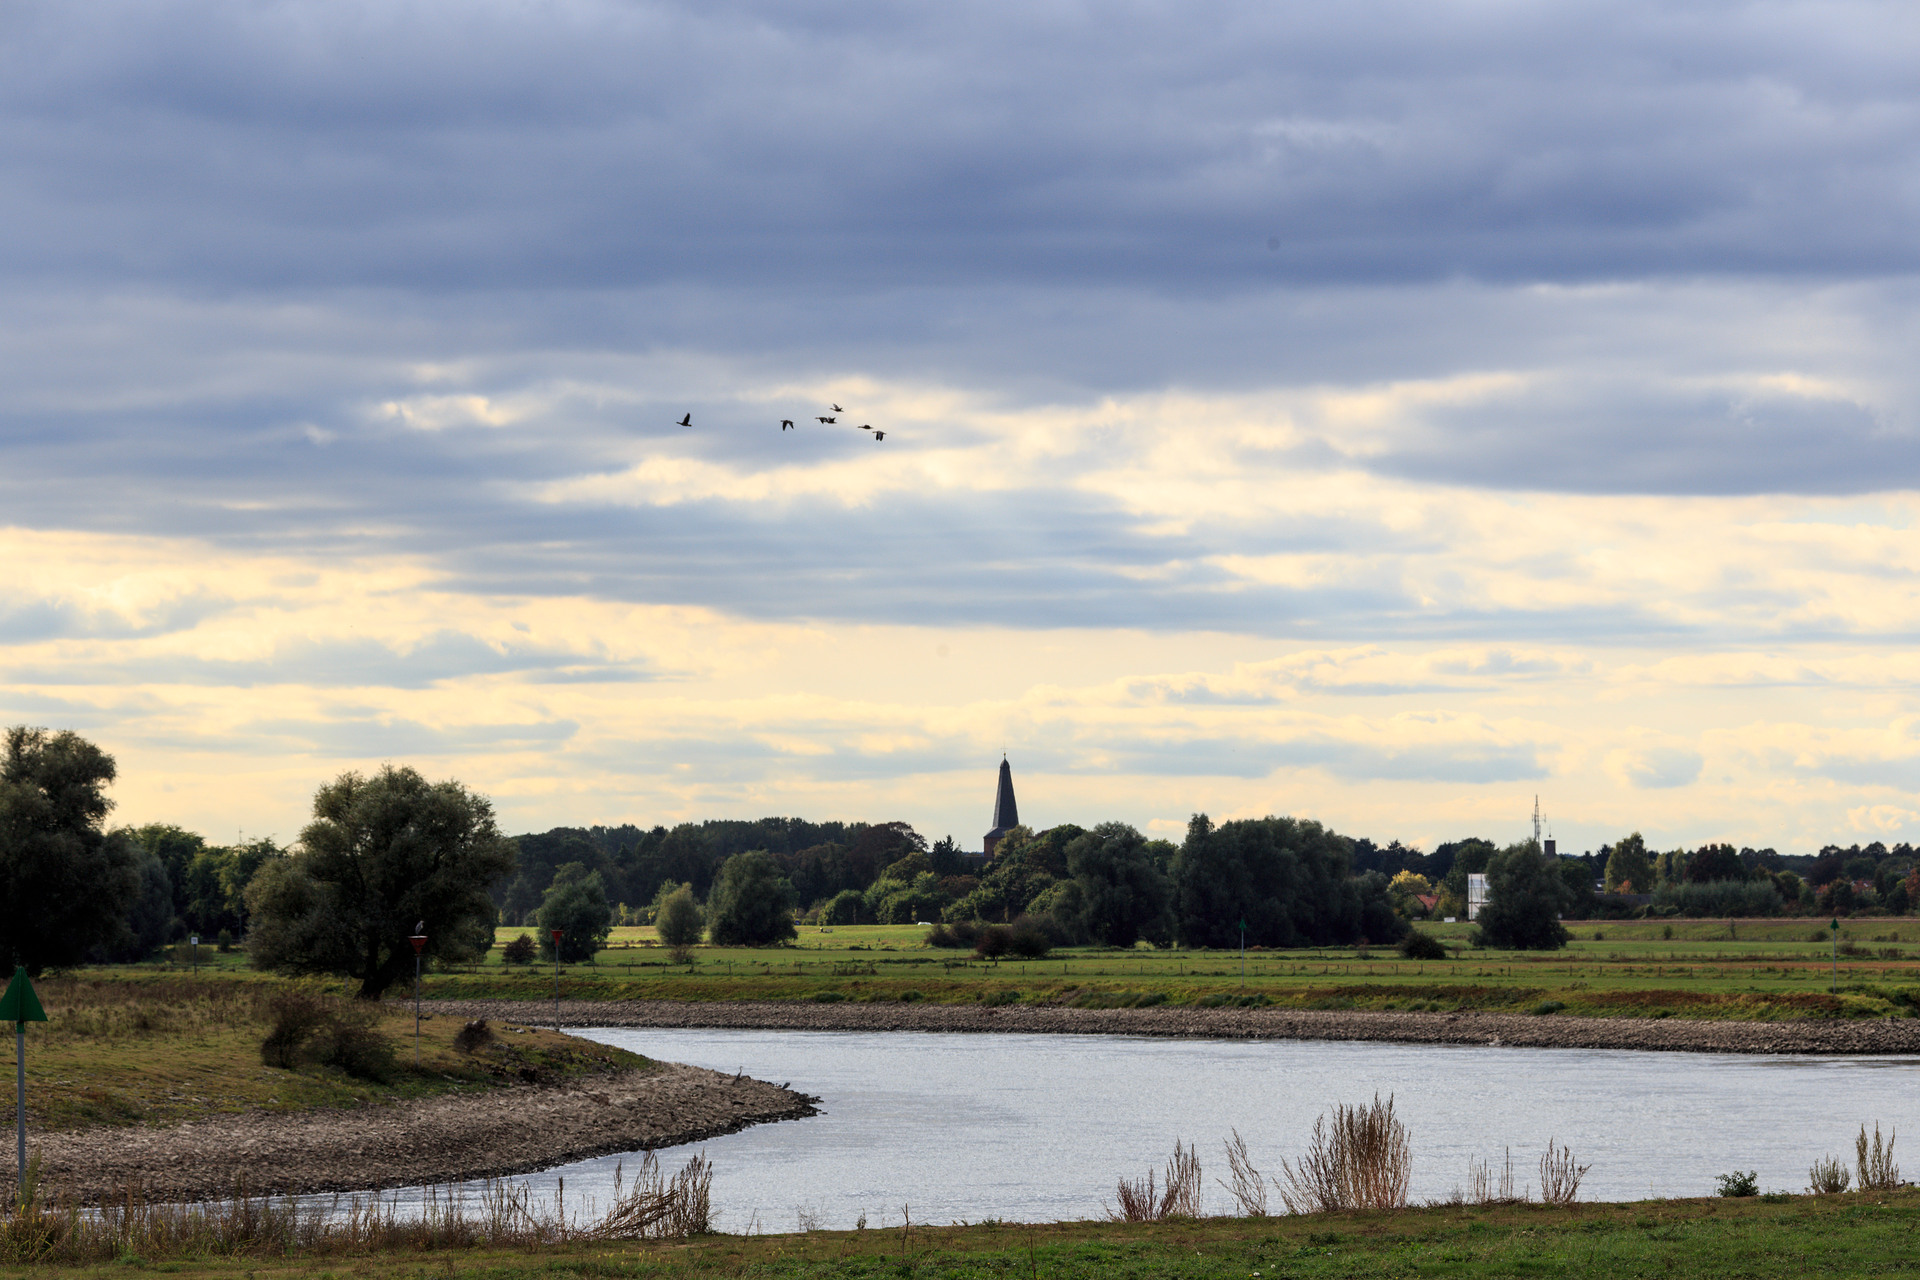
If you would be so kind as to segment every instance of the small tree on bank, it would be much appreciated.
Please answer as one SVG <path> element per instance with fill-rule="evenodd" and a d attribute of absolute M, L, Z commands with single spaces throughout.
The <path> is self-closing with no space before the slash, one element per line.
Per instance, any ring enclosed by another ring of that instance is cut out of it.
<path fill-rule="evenodd" d="M 359 997 L 373 999 L 414 973 L 414 952 L 408 940 L 418 923 L 426 925 L 426 956 L 468 961 L 490 946 L 494 909 L 487 890 L 514 870 L 514 845 L 497 831 L 489 801 L 453 781 L 430 783 L 414 769 L 387 765 L 369 778 L 349 771 L 317 791 L 313 804 L 314 821 L 303 830 L 299 852 L 264 863 L 246 890 L 252 925 L 247 947 L 254 966 L 294 973 L 334 973 L 360 980 Z"/>
<path fill-rule="evenodd" d="M 704 927 L 703 913 L 693 897 L 690 885 L 682 884 L 662 899 L 657 910 L 655 923 L 658 936 L 662 944 L 670 948 L 675 959 L 683 961 L 687 958 L 691 948 L 699 943 Z"/>
<path fill-rule="evenodd" d="M 553 959 L 552 930 L 562 930 L 559 959 L 565 963 L 590 962 L 605 945 L 612 928 L 612 912 L 600 873 L 587 871 L 582 863 L 572 862 L 559 867 L 538 911 L 539 944 L 543 958 Z"/>
<path fill-rule="evenodd" d="M 796 937 L 792 917 L 796 893 L 770 854 L 761 849 L 733 855 L 722 866 L 708 898 L 709 931 L 713 942 L 720 945 L 755 946 L 770 945 Z"/>

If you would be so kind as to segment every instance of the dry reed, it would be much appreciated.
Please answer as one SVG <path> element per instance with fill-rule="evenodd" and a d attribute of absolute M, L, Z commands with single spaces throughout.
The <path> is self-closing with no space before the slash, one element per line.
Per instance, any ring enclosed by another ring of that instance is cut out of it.
<path fill-rule="evenodd" d="M 1491 1166 L 1475 1157 L 1469 1157 L 1469 1187 L 1465 1198 L 1468 1203 L 1479 1205 L 1493 1205 L 1523 1203 L 1529 1197 L 1524 1189 L 1516 1195 L 1510 1147 L 1506 1149 L 1504 1166 L 1496 1183 Z"/>
<path fill-rule="evenodd" d="M 617 1167 L 613 1201 L 602 1215 L 590 1200 L 583 1211 L 568 1212 L 563 1179 L 550 1202 L 536 1200 L 528 1186 L 490 1178 L 473 1191 L 433 1187 L 417 1208 L 379 1192 L 326 1202 L 251 1194 L 240 1185 L 227 1200 L 192 1205 L 149 1201 L 139 1187 L 130 1187 L 119 1201 L 96 1208 L 82 1208 L 74 1199 L 44 1207 L 29 1180 L 29 1196 L 0 1219 L 0 1262 L 41 1264 L 101 1262 L 132 1256 L 151 1261 L 165 1258 L 426 1251 L 494 1246 L 529 1247 L 566 1242 L 678 1238 L 712 1231 L 710 1163 L 697 1154 L 673 1177 L 664 1176 L 653 1153 L 648 1151 L 630 1187 Z"/>
<path fill-rule="evenodd" d="M 1297 1167 L 1282 1160 L 1282 1178 L 1272 1180 L 1289 1212 L 1297 1214 L 1362 1209 L 1398 1209 L 1407 1204 L 1411 1167 L 1407 1128 L 1395 1117 L 1392 1095 L 1383 1103 L 1376 1094 L 1371 1105 L 1336 1105 L 1330 1129 L 1325 1115 L 1316 1119 L 1308 1150 Z"/>
<path fill-rule="evenodd" d="M 1897 1131 L 1889 1135 L 1883 1145 L 1879 1126 L 1876 1121 L 1871 1146 L 1863 1124 L 1856 1142 L 1857 1184 L 1860 1191 L 1881 1191 L 1895 1189 L 1901 1185 L 1898 1166 L 1893 1163 L 1893 1149 Z"/>
<path fill-rule="evenodd" d="M 1563 1206 L 1573 1204 L 1577 1198 L 1578 1187 L 1591 1166 L 1575 1164 L 1569 1147 L 1561 1146 L 1556 1150 L 1555 1141 L 1550 1138 L 1549 1144 L 1539 1163 L 1542 1202 L 1550 1205 Z"/>
<path fill-rule="evenodd" d="M 1224 1144 L 1232 1182 L 1215 1180 L 1236 1199 L 1240 1217 L 1263 1217 L 1268 1215 L 1268 1202 L 1265 1181 L 1259 1170 L 1252 1165 L 1243 1139 L 1234 1128 L 1231 1140 Z"/>
<path fill-rule="evenodd" d="M 1150 1169 L 1145 1179 L 1131 1182 L 1121 1178 L 1117 1187 L 1118 1212 L 1109 1211 L 1109 1217 L 1116 1221 L 1153 1222 L 1176 1218 L 1197 1218 L 1202 1216 L 1202 1184 L 1201 1169 L 1196 1150 L 1186 1149 L 1179 1139 L 1166 1167 L 1164 1186 L 1156 1190 L 1155 1173 Z"/>
<path fill-rule="evenodd" d="M 1847 1191 L 1851 1183 L 1851 1176 L 1848 1169 L 1837 1157 L 1830 1156 L 1814 1163 L 1809 1170 L 1809 1191 L 1814 1194 L 1835 1194 Z"/>

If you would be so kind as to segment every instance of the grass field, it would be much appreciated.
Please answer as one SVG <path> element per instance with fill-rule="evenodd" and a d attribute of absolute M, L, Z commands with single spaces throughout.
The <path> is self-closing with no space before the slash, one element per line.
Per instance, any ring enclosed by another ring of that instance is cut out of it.
<path fill-rule="evenodd" d="M 1467 924 L 1422 926 L 1455 948 L 1444 961 L 1402 961 L 1391 949 L 1331 948 L 1238 952 L 1078 948 L 1059 951 L 1040 961 L 981 961 L 964 952 L 926 947 L 922 926 L 804 928 L 795 945 L 766 949 L 699 947 L 690 964 L 676 965 L 656 944 L 651 928 L 618 928 L 594 964 L 562 966 L 560 993 L 569 998 L 922 1000 L 953 1003 L 987 999 L 1094 1006 L 1241 1001 L 1305 1008 L 1530 1010 L 1551 1003 L 1568 1015 L 1764 1019 L 1909 1016 L 1920 1004 L 1920 920 L 1905 918 L 1842 920 L 1837 969 L 1824 919 L 1573 923 L 1574 943 L 1553 953 L 1482 951 L 1467 947 Z M 430 975 L 426 990 L 432 996 L 541 998 L 554 991 L 552 968 L 505 966 L 496 951 L 485 966 Z M 523 930 L 502 928 L 496 938 L 503 944 Z"/>
<path fill-rule="evenodd" d="M 477 1053 L 461 1052 L 452 1043 L 460 1023 L 430 1018 L 421 1023 L 419 1067 L 413 1065 L 413 1018 L 389 1006 L 373 1016 L 395 1050 L 396 1067 L 383 1082 L 356 1078 L 335 1069 L 311 1064 L 294 1069 L 264 1066 L 260 1046 L 273 1021 L 269 998 L 292 983 L 252 974 L 169 973 L 151 969 L 43 977 L 36 985 L 50 1021 L 29 1025 L 27 1057 L 30 1121 L 35 1129 L 83 1125 L 167 1122 L 251 1109 L 288 1110 L 377 1102 L 432 1093 L 484 1088 L 531 1073 L 545 1079 L 647 1062 L 636 1055 L 545 1031 L 512 1035 Z"/>
<path fill-rule="evenodd" d="M 153 1263 L 133 1256 L 91 1267 L 0 1267 L 0 1275 L 120 1275 L 145 1269 L 210 1280 L 396 1280 L 455 1275 L 493 1280 L 551 1280 L 556 1277 L 712 1280 L 739 1277 L 827 1280 L 897 1276 L 933 1280 L 1062 1280 L 1074 1278 L 1231 1280 L 1373 1276 L 1464 1277 L 1714 1277 L 1887 1276 L 1913 1273 L 1912 1239 L 1920 1224 L 1920 1193 L 1904 1191 L 1879 1195 L 1797 1196 L 1578 1205 L 1563 1210 L 1538 1206 L 1434 1207 L 1397 1212 L 1246 1219 L 1206 1219 L 1150 1224 L 1086 1223 L 905 1227 L 899 1214 L 865 1231 L 752 1236 L 708 1236 L 670 1243 L 325 1255 L 289 1258 L 247 1256 Z"/>

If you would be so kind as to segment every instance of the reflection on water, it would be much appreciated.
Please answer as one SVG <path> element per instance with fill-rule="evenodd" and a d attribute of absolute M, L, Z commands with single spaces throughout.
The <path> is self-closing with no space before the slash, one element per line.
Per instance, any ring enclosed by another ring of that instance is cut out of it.
<path fill-rule="evenodd" d="M 1274 1041 L 1176 1041 L 1087 1036 L 606 1029 L 580 1034 L 651 1056 L 769 1079 L 823 1097 L 824 1115 L 754 1128 L 660 1156 L 670 1171 L 694 1149 L 704 1149 L 716 1166 L 712 1193 L 722 1231 L 793 1230 L 805 1216 L 824 1228 L 899 1223 L 904 1204 L 916 1221 L 1059 1220 L 1102 1216 L 1117 1179 L 1163 1166 L 1177 1138 L 1199 1145 L 1212 1213 L 1229 1210 L 1232 1200 L 1213 1180 L 1227 1171 L 1219 1142 L 1237 1127 L 1260 1167 L 1277 1174 L 1281 1157 L 1297 1158 L 1315 1117 L 1332 1105 L 1392 1093 L 1412 1135 L 1415 1198 L 1437 1197 L 1464 1183 L 1469 1156 L 1497 1160 L 1512 1146 L 1517 1182 L 1535 1181 L 1538 1155 L 1552 1137 L 1591 1166 L 1582 1198 L 1609 1199 L 1712 1194 L 1715 1174 L 1757 1169 L 1763 1189 L 1804 1190 L 1809 1164 L 1829 1152 L 1851 1158 L 1853 1136 L 1863 1121 L 1920 1134 L 1920 1058 L 1855 1059 Z M 543 1194 L 563 1175 L 569 1195 L 607 1195 L 618 1156 L 560 1167 L 527 1179 Z"/>

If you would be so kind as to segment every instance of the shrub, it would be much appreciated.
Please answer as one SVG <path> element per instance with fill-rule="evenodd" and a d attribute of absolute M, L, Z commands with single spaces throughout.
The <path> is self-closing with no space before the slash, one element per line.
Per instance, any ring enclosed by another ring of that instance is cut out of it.
<path fill-rule="evenodd" d="M 1658 908 L 1674 908 L 1679 917 L 1724 918 L 1770 916 L 1778 913 L 1782 905 L 1780 896 L 1771 881 L 1729 880 L 1714 880 L 1663 885 L 1655 890 L 1654 905 Z"/>
<path fill-rule="evenodd" d="M 1899 1168 L 1892 1161 L 1894 1140 L 1898 1133 L 1889 1136 L 1883 1147 L 1877 1121 L 1870 1147 L 1864 1124 L 1856 1141 L 1857 1171 L 1857 1183 L 1861 1191 L 1883 1191 L 1900 1187 Z"/>
<path fill-rule="evenodd" d="M 233 951 L 235 940 L 231 931 L 227 929 L 222 929 L 217 933 L 216 945 L 219 953 L 229 953 Z"/>
<path fill-rule="evenodd" d="M 845 993 L 833 990 L 815 992 L 810 998 L 813 1002 L 824 1003 L 831 1003 L 844 1001 L 848 998 Z"/>
<path fill-rule="evenodd" d="M 910 989 L 899 993 L 898 1000 L 903 1003 L 909 1003 L 922 1001 L 924 997 L 923 993 L 917 990 Z"/>
<path fill-rule="evenodd" d="M 1809 1191 L 1814 1194 L 1835 1194 L 1847 1191 L 1851 1182 L 1851 1176 L 1846 1166 L 1836 1157 L 1831 1157 L 1818 1161 L 1809 1168 Z"/>
<path fill-rule="evenodd" d="M 656 914 L 656 928 L 660 941 L 670 948 L 676 962 L 684 963 L 690 958 L 692 947 L 700 941 L 705 923 L 703 913 L 693 898 L 690 885 L 682 885 L 660 901 Z"/>
<path fill-rule="evenodd" d="M 274 1021 L 261 1046 L 262 1061 L 266 1066 L 290 1069 L 309 1063 L 335 1068 L 357 1078 L 379 1081 L 390 1079 L 395 1064 L 392 1046 L 376 1027 L 377 1010 L 292 989 L 275 996 L 268 1006 Z"/>
<path fill-rule="evenodd" d="M 263 1065 L 291 1070 L 298 1065 L 301 1052 L 316 1030 L 326 1023 L 327 1012 L 320 999 L 304 991 L 288 990 L 273 996 L 267 1009 L 274 1021 L 261 1047 Z"/>
<path fill-rule="evenodd" d="M 1012 926 L 1006 947 L 1013 955 L 1027 959 L 1036 959 L 1044 957 L 1051 950 L 1052 942 L 1046 931 L 1035 922 L 1025 921 Z"/>
<path fill-rule="evenodd" d="M 1010 927 L 1003 925 L 991 925 L 981 928 L 975 940 L 975 953 L 982 958 L 997 958 L 1005 954 L 1009 950 L 1013 932 Z"/>
<path fill-rule="evenodd" d="M 531 964 L 536 957 L 537 947 L 532 937 L 524 932 L 501 948 L 502 959 L 504 964 Z"/>
<path fill-rule="evenodd" d="M 1566 1007 L 1563 1002 L 1548 1000 L 1537 1003 L 1531 1010 L 1534 1015 L 1548 1015 L 1562 1011 Z"/>
<path fill-rule="evenodd" d="M 1145 1179 L 1133 1182 L 1119 1180 L 1117 1191 L 1119 1213 L 1109 1212 L 1109 1217 L 1117 1221 L 1142 1222 L 1161 1221 L 1174 1218 L 1199 1218 L 1202 1211 L 1202 1189 L 1201 1168 L 1196 1151 L 1185 1149 L 1180 1141 L 1176 1141 L 1175 1151 L 1166 1168 L 1164 1189 L 1157 1194 L 1152 1170 Z"/>
<path fill-rule="evenodd" d="M 1742 1172 L 1737 1170 L 1717 1177 L 1717 1194 L 1722 1197 L 1731 1198 L 1752 1197 L 1758 1194 L 1757 1171 Z"/>
<path fill-rule="evenodd" d="M 1399 952 L 1404 958 L 1423 961 L 1447 959 L 1449 954 L 1444 944 L 1432 934 L 1413 928 L 1401 941 L 1398 948 Z"/>
<path fill-rule="evenodd" d="M 1543 1203 L 1561 1206 L 1571 1205 L 1576 1201 L 1579 1185 L 1591 1166 L 1576 1164 L 1569 1147 L 1560 1146 L 1557 1151 L 1554 1140 L 1550 1138 L 1548 1148 L 1540 1160 L 1541 1196 Z"/>
<path fill-rule="evenodd" d="M 972 937 L 963 938 L 954 925 L 938 924 L 930 928 L 924 939 L 926 945 L 937 948 L 956 949 L 971 945 Z"/>
<path fill-rule="evenodd" d="M 495 1038 L 486 1019 L 479 1019 L 467 1022 L 455 1036 L 453 1042 L 455 1047 L 462 1052 L 471 1054 L 493 1043 Z"/>

